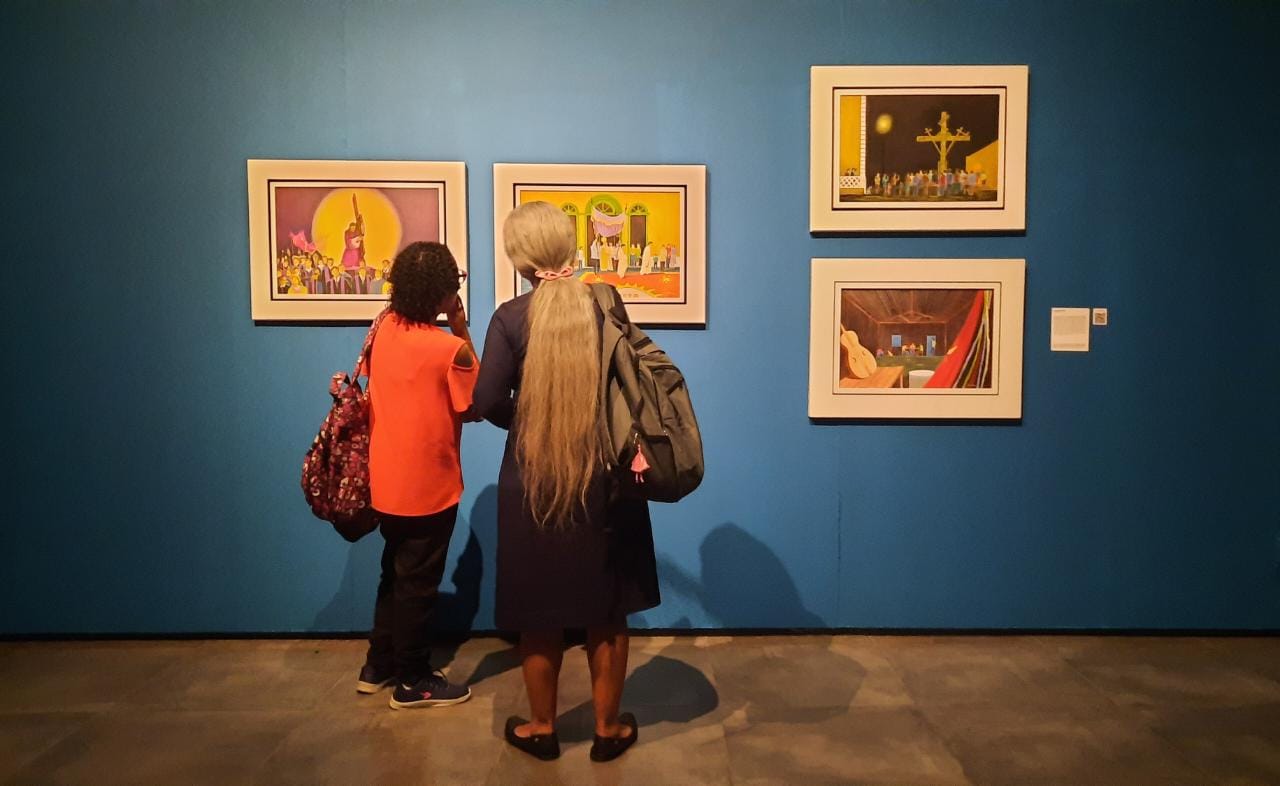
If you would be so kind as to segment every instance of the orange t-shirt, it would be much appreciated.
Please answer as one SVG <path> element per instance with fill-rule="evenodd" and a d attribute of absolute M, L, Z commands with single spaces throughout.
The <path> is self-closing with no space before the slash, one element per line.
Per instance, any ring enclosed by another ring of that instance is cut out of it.
<path fill-rule="evenodd" d="M 462 414 L 470 407 L 479 365 L 475 360 L 470 368 L 459 367 L 453 361 L 464 340 L 434 326 L 411 324 L 390 313 L 384 320 L 375 336 L 370 363 L 369 391 L 371 400 L 370 487 L 373 508 L 383 513 L 410 516 L 433 514 L 458 503 L 463 488 L 459 452 Z"/>

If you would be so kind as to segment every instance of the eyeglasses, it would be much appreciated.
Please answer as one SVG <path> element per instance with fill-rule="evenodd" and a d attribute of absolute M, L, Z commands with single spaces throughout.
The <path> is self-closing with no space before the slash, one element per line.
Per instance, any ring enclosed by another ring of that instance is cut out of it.
<path fill-rule="evenodd" d="M 468 276 L 468 271 L 459 271 L 457 275 L 459 283 L 467 280 Z"/>

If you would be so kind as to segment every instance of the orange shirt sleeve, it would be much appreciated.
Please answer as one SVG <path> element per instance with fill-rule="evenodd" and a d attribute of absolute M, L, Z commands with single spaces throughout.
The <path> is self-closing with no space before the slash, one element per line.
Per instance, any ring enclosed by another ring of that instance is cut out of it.
<path fill-rule="evenodd" d="M 479 360 L 473 355 L 472 364 L 468 367 L 463 367 L 452 361 L 447 373 L 447 379 L 452 408 L 455 413 L 464 413 L 472 406 L 474 390 L 479 371 Z"/>

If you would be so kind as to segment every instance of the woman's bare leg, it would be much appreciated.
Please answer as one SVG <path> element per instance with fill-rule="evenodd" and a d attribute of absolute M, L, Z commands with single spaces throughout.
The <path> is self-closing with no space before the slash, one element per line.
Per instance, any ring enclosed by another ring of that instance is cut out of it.
<path fill-rule="evenodd" d="M 531 722 L 515 728 L 515 734 L 521 737 L 553 733 L 557 710 L 558 677 L 563 657 L 563 630 L 522 632 L 520 639 L 523 675 L 530 706 Z"/>
<path fill-rule="evenodd" d="M 626 673 L 629 650 L 629 635 L 623 622 L 615 625 L 592 627 L 587 629 L 587 645 L 595 718 L 595 734 L 604 737 L 630 736 L 630 729 L 617 721 Z"/>

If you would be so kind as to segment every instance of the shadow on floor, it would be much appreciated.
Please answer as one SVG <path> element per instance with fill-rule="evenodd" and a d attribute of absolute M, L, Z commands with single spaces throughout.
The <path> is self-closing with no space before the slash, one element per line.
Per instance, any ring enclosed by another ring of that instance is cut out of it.
<path fill-rule="evenodd" d="M 783 639 L 759 639 L 760 645 L 735 654 L 717 666 L 714 683 L 700 669 L 677 656 L 687 650 L 687 640 L 677 640 L 627 676 L 622 705 L 634 709 L 641 727 L 667 726 L 646 729 L 646 739 L 652 740 L 679 733 L 684 726 L 714 724 L 741 710 L 748 722 L 791 721 L 816 722 L 845 713 L 862 686 L 867 670 L 858 662 L 825 646 L 791 649 Z M 658 562 L 666 590 L 696 602 L 721 626 L 728 628 L 761 628 L 770 624 L 812 629 L 826 628 L 826 621 L 804 607 L 795 582 L 779 558 L 764 543 L 733 523 L 726 523 L 712 530 L 700 546 L 700 572 L 695 577 L 667 559 Z M 594 724 L 592 702 L 586 701 L 560 714 L 556 725 L 564 742 L 590 740 Z M 518 652 L 514 648 L 487 655 L 468 681 L 469 685 L 509 668 L 519 668 Z M 645 615 L 632 615 L 632 624 L 646 625 Z M 689 619 L 683 617 L 674 627 L 690 627 Z M 818 641 L 828 645 L 832 637 L 824 635 Z M 495 731 L 500 734 L 501 725 L 495 717 Z"/>
<path fill-rule="evenodd" d="M 641 708 L 636 713 L 642 727 L 674 724 L 657 738 L 676 732 L 681 725 L 719 723 L 741 709 L 749 722 L 820 720 L 845 712 L 861 688 L 866 670 L 851 658 L 823 647 L 787 654 L 785 644 L 775 639 L 772 645 L 749 649 L 717 669 L 715 684 L 695 666 L 677 656 L 684 644 L 679 640 L 633 670 L 626 680 L 623 705 Z M 816 630 L 827 626 L 823 618 L 805 608 L 791 574 L 768 546 L 731 521 L 712 529 L 699 548 L 700 570 L 695 577 L 670 560 L 659 559 L 659 571 L 667 591 L 694 601 L 721 627 L 743 629 L 779 625 Z M 482 490 L 470 515 L 468 539 L 451 576 L 456 591 L 441 593 L 434 628 L 447 633 L 433 650 L 433 666 L 445 669 L 453 660 L 479 610 L 484 577 L 483 550 L 496 547 L 496 486 Z M 472 686 L 521 666 L 518 649 L 514 646 L 485 654 L 462 682 Z M 591 738 L 593 707 L 588 700 L 562 713 L 557 722 L 565 742 Z M 582 639 L 571 632 L 566 638 L 566 649 L 580 645 Z M 645 616 L 635 615 L 632 623 L 647 624 Z M 689 627 L 689 620 L 684 617 L 676 627 Z M 358 552 L 353 548 L 347 571 Z M 655 738 L 651 728 L 645 737 Z"/>
<path fill-rule="evenodd" d="M 662 723 L 691 723 L 714 712 L 721 703 L 715 687 L 699 669 L 677 658 L 664 655 L 660 653 L 632 671 L 626 680 L 623 693 L 623 707 L 643 707 L 635 710 L 639 726 L 643 728 Z M 592 739 L 594 727 L 594 706 L 589 700 L 562 713 L 557 720 L 557 728 L 563 742 L 583 741 Z M 680 696 L 679 703 L 664 703 L 665 696 Z"/>

